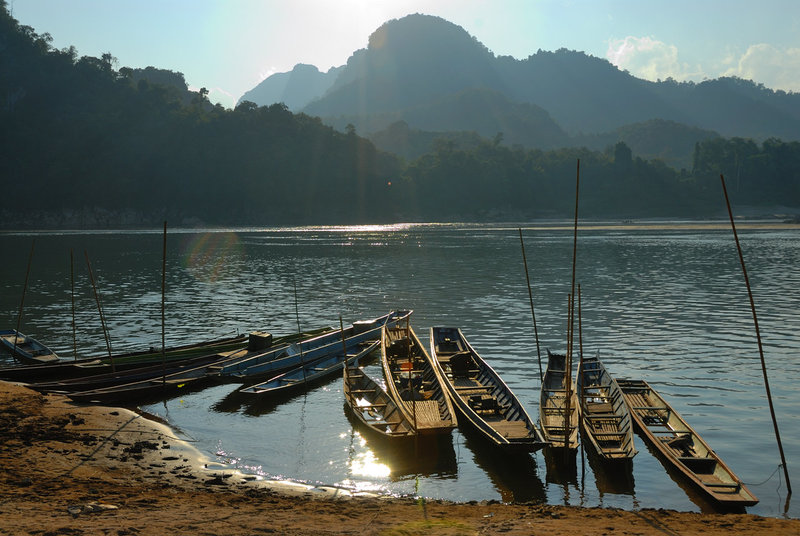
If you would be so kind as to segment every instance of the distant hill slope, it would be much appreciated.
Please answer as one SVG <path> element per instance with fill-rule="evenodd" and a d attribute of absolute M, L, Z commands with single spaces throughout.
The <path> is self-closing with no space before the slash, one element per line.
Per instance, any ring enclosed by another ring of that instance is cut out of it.
<path fill-rule="evenodd" d="M 320 72 L 314 65 L 297 64 L 292 71 L 285 73 L 277 73 L 265 79 L 254 88 L 243 95 L 239 100 L 237 104 L 248 101 L 261 105 L 268 105 L 276 103 L 284 103 L 290 111 L 298 111 L 323 94 L 331 87 L 342 67 L 333 68 L 325 73 Z"/>
<path fill-rule="evenodd" d="M 417 14 L 386 22 L 371 35 L 367 49 L 356 50 L 325 92 L 321 90 L 303 111 L 339 128 L 350 122 L 362 133 L 377 132 L 402 119 L 412 128 L 429 131 L 466 130 L 492 137 L 501 127 L 506 144 L 518 140 L 527 146 L 545 148 L 562 143 L 574 146 L 592 135 L 605 135 L 622 127 L 657 119 L 731 137 L 753 138 L 759 140 L 776 137 L 786 140 L 800 140 L 800 94 L 771 90 L 753 82 L 734 78 L 723 78 L 700 83 L 654 82 L 638 79 L 603 59 L 564 49 L 553 52 L 540 51 L 521 61 L 507 56 L 498 57 L 459 26 L 437 17 Z M 546 138 L 550 145 L 540 145 L 539 137 L 508 130 L 525 126 L 508 121 L 509 114 L 521 113 L 520 122 L 529 124 L 537 133 L 553 128 L 544 124 L 554 122 L 563 133 L 555 138 Z M 474 109 L 474 96 L 478 90 L 501 94 L 507 103 L 498 107 L 499 97 L 492 97 L 495 105 Z M 683 150 L 665 145 L 656 152 L 684 154 Z M 518 107 L 523 104 L 534 107 L 525 111 Z M 533 110 L 545 110 L 548 118 Z M 480 114 L 498 114 L 490 119 Z M 573 140 L 562 138 L 565 131 Z M 270 103 L 254 99 L 259 105 Z"/>

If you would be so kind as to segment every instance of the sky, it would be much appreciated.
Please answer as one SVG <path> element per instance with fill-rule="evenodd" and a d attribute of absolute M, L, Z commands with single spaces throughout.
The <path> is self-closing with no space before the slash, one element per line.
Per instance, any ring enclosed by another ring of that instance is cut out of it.
<path fill-rule="evenodd" d="M 540 50 L 550 51 L 565 48 L 605 59 L 640 78 L 702 81 L 723 76 L 736 76 L 764 84 L 768 88 L 800 92 L 800 0 L 525 0 L 7 0 L 13 17 L 39 34 L 50 33 L 53 48 L 76 47 L 79 56 L 99 56 L 109 51 L 117 60 L 116 67 L 142 68 L 151 66 L 183 73 L 191 89 L 208 88 L 211 101 L 230 108 L 244 94 L 272 74 L 290 71 L 297 63 L 313 64 L 323 72 L 344 64 L 354 51 L 367 47 L 369 35 L 387 21 L 415 13 L 439 16 L 462 27 L 495 54 L 524 59 Z"/>

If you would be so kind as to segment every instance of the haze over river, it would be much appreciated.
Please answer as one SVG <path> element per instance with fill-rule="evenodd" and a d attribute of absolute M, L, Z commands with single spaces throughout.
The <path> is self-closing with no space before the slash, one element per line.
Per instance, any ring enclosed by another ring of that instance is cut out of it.
<path fill-rule="evenodd" d="M 472 344 L 515 391 L 531 415 L 538 415 L 539 367 L 517 225 L 401 224 L 387 226 L 196 230 L 170 230 L 167 238 L 166 337 L 168 346 L 260 329 L 280 335 L 296 331 L 294 285 L 301 328 L 309 329 L 376 317 L 393 309 L 413 309 L 412 325 L 427 345 L 430 325 L 460 326 Z M 690 423 L 762 501 L 747 512 L 771 516 L 800 517 L 800 501 L 786 502 L 786 489 L 765 392 L 751 310 L 730 226 L 663 222 L 656 225 L 606 225 L 583 222 L 578 235 L 577 282 L 581 284 L 584 352 L 598 355 L 617 378 L 643 378 L 652 384 Z M 674 481 L 637 435 L 632 470 L 608 473 L 589 456 L 572 471 L 550 470 L 542 453 L 512 457 L 497 455 L 475 438 L 456 429 L 451 439 L 416 456 L 413 450 L 394 451 L 360 434 L 343 410 L 341 377 L 282 403 L 243 405 L 226 398 L 238 385 L 225 383 L 142 408 L 165 419 L 211 458 L 250 473 L 354 489 L 456 500 L 546 501 L 551 504 L 701 510 L 703 504 Z M 19 330 L 49 345 L 66 360 L 72 358 L 70 250 L 74 250 L 76 319 L 79 356 L 104 354 L 106 347 L 86 265 L 88 253 L 102 302 L 113 352 L 161 346 L 162 230 L 149 231 L 1 233 L 0 330 L 16 327 L 31 244 L 35 247 Z M 800 373 L 800 231 L 794 226 L 754 226 L 741 223 L 738 229 L 754 295 L 778 422 L 792 480 L 800 488 L 800 413 L 797 409 Z M 570 224 L 522 224 L 541 348 L 564 352 L 574 236 Z"/>

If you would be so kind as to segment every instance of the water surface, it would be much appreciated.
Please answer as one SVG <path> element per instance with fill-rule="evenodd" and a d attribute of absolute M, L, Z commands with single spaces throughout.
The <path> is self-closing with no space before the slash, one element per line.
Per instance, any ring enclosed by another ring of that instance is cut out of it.
<path fill-rule="evenodd" d="M 170 231 L 167 241 L 166 339 L 168 345 L 263 329 L 278 335 L 296 331 L 295 286 L 300 326 L 311 328 L 370 318 L 401 308 L 414 309 L 412 324 L 426 344 L 430 325 L 456 325 L 511 386 L 532 415 L 537 415 L 539 365 L 516 225 L 397 225 L 373 227 Z M 577 274 L 582 296 L 582 338 L 585 352 L 597 353 L 615 376 L 646 379 L 689 421 L 762 501 L 747 511 L 770 516 L 800 516 L 800 506 L 788 502 L 766 398 L 752 318 L 732 234 L 726 226 L 588 226 L 579 232 Z M 477 439 L 460 431 L 417 456 L 412 449 L 396 451 L 361 435 L 344 411 L 340 379 L 284 402 L 243 405 L 228 396 L 237 385 L 220 385 L 142 408 L 165 419 L 216 460 L 261 475 L 396 494 L 414 494 L 461 501 L 494 499 L 627 508 L 669 508 L 700 511 L 704 504 L 677 484 L 637 436 L 637 454 L 629 471 L 610 471 L 591 457 L 578 457 L 576 467 L 565 471 L 543 455 L 499 456 Z M 36 337 L 67 358 L 72 357 L 70 249 L 73 255 L 78 354 L 85 355 L 107 351 L 85 260 L 90 258 L 114 352 L 161 345 L 161 231 L 145 232 L 2 233 L 2 250 L 10 253 L 0 269 L 0 326 L 16 326 L 31 243 L 36 244 L 21 321 L 21 331 Z M 774 401 L 794 487 L 800 486 L 800 417 L 794 408 L 800 376 L 800 293 L 800 233 L 795 229 L 741 228 L 740 235 L 755 297 Z M 541 352 L 565 348 L 567 297 L 570 291 L 573 237 L 570 225 L 523 225 Z"/>

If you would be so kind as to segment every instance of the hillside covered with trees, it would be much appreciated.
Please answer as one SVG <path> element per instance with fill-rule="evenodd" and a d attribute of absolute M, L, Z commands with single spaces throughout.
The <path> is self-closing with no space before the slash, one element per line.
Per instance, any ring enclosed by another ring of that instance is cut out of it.
<path fill-rule="evenodd" d="M 735 181 L 734 203 L 800 207 L 800 143 L 770 139 L 760 144 L 749 140 L 712 137 L 696 144 L 692 170 L 677 171 L 660 160 L 649 161 L 635 156 L 628 145 L 619 141 L 598 152 L 588 149 L 538 150 L 503 143 L 503 133 L 488 138 L 467 130 L 456 136 L 436 136 L 399 125 L 394 133 L 413 145 L 416 135 L 428 136 L 422 150 L 401 156 L 382 151 L 350 125 L 341 133 L 310 114 L 294 114 L 283 105 L 259 106 L 245 100 L 232 111 L 208 103 L 206 91 L 189 92 L 182 74 L 151 68 L 116 68 L 114 56 L 78 57 L 74 48 L 55 50 L 48 35 L 20 25 L 10 16 L 5 0 L 0 0 L 0 183 L 7 194 L 0 215 L 3 228 L 156 226 L 166 218 L 173 225 L 286 225 L 461 220 L 475 221 L 569 217 L 573 209 L 576 160 L 581 158 L 582 214 L 588 217 L 703 217 L 717 214 L 721 208 L 718 185 L 719 170 Z"/>

